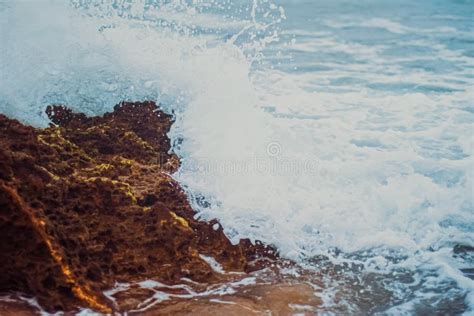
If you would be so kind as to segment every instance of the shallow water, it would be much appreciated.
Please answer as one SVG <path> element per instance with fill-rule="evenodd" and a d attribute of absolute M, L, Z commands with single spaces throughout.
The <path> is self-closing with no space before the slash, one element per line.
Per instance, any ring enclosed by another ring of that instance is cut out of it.
<path fill-rule="evenodd" d="M 106 112 L 121 100 L 156 99 L 170 112 L 175 112 L 177 120 L 171 134 L 175 150 L 183 157 L 183 166 L 175 176 L 185 187 L 202 219 L 218 218 L 230 239 L 252 238 L 276 245 L 283 257 L 293 259 L 319 277 L 327 266 L 343 275 L 326 274 L 323 290 L 316 293 L 324 302 L 323 311 L 385 314 L 441 312 L 450 314 L 474 312 L 474 282 L 469 271 L 474 265 L 472 250 L 454 252 L 454 245 L 474 245 L 473 159 L 472 154 L 474 118 L 474 3 L 470 1 L 296 1 L 139 1 L 109 4 L 75 0 L 66 4 L 60 1 L 0 2 L 0 112 L 40 126 L 48 123 L 42 109 L 49 103 L 64 103 L 89 114 Z"/>

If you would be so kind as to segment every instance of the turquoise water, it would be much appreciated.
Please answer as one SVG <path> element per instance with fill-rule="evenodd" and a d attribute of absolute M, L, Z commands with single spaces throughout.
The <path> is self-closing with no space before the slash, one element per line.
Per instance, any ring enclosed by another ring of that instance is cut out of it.
<path fill-rule="evenodd" d="M 49 103 L 64 103 L 88 114 L 101 114 L 123 99 L 155 99 L 167 110 L 176 114 L 177 121 L 170 134 L 176 151 L 183 157 L 183 167 L 173 176 L 184 185 L 196 210 L 203 219 L 218 218 L 230 239 L 252 238 L 276 245 L 283 257 L 291 258 L 310 269 L 322 269 L 316 258 L 327 258 L 323 265 L 346 267 L 343 278 L 325 280 L 324 290 L 315 293 L 323 298 L 325 313 L 442 314 L 472 313 L 474 307 L 473 254 L 474 238 L 473 166 L 474 87 L 474 1 L 453 1 L 143 1 L 106 3 L 76 0 L 66 4 L 60 1 L 0 2 L 0 111 L 39 127 L 48 123 L 42 109 Z"/>

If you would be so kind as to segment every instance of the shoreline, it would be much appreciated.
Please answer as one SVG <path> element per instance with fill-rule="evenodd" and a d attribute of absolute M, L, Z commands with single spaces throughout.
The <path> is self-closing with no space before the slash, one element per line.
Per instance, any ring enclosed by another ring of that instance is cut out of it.
<path fill-rule="evenodd" d="M 48 107 L 47 112 L 53 123 L 49 128 L 37 129 L 0 115 L 0 204 L 8 211 L 1 219 L 1 260 L 8 263 L 0 268 L 0 315 L 28 315 L 65 310 L 67 315 L 87 311 L 105 314 L 118 312 L 145 315 L 169 314 L 186 315 L 191 313 L 236 315 L 273 313 L 286 315 L 293 313 L 308 315 L 323 312 L 350 313 L 351 304 L 368 314 L 390 309 L 397 304 L 395 294 L 384 287 L 387 282 L 397 282 L 409 288 L 416 278 L 417 271 L 400 271 L 392 276 L 362 270 L 363 266 L 332 263 L 323 257 L 314 259 L 315 270 L 311 270 L 279 257 L 275 248 L 243 239 L 237 246 L 230 243 L 217 219 L 206 222 L 196 220 L 185 193 L 171 175 L 179 167 L 180 159 L 170 151 L 170 141 L 166 135 L 173 121 L 171 116 L 164 113 L 152 102 L 125 102 L 116 106 L 114 112 L 98 117 L 87 117 L 62 106 Z M 446 312 L 466 312 L 468 308 L 462 295 L 457 295 L 442 308 Z M 469 256 L 473 247 L 458 245 L 452 250 L 456 256 Z M 428 313 L 439 311 L 428 302 L 421 302 L 417 310 Z M 14 292 L 27 293 L 38 300 L 23 301 Z M 332 307 L 325 306 L 326 291 L 331 290 Z M 46 310 L 40 310 L 35 304 L 43 306 Z"/>
<path fill-rule="evenodd" d="M 233 246 L 216 220 L 208 222 L 197 221 L 181 186 L 170 176 L 179 166 L 179 158 L 170 152 L 170 141 L 166 135 L 173 122 L 172 117 L 159 110 L 154 102 L 123 102 L 115 107 L 114 112 L 98 117 L 87 117 L 83 114 L 75 113 L 63 106 L 49 106 L 46 111 L 53 124 L 44 130 L 31 127 L 1 115 L 0 122 L 3 165 L 0 165 L 0 203 L 6 207 L 6 213 L 0 222 L 2 239 L 1 251 L 3 266 L 0 270 L 0 292 L 19 291 L 37 297 L 39 304 L 50 312 L 63 310 L 71 311 L 86 307 L 105 314 L 125 309 L 102 294 L 117 283 L 136 282 L 152 279 L 171 285 L 179 283 L 182 278 L 211 285 L 226 282 L 228 278 L 222 271 L 246 274 L 264 267 L 266 262 L 278 259 L 275 249 L 259 243 L 253 244 L 247 239 Z M 213 261 L 223 270 L 218 271 L 211 265 Z"/>

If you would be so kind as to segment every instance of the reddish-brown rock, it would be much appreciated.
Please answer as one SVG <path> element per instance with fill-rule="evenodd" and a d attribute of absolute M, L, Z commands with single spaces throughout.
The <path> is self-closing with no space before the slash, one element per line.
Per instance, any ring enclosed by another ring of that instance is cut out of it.
<path fill-rule="evenodd" d="M 214 220 L 209 223 L 196 220 L 184 192 L 170 175 L 179 167 L 179 158 L 170 152 L 170 141 L 166 135 L 172 123 L 172 117 L 159 110 L 154 102 L 120 103 L 112 112 L 99 117 L 87 117 L 83 114 L 77 114 L 63 106 L 48 107 L 47 113 L 54 125 L 45 129 L 35 129 L 0 115 L 0 293 L 15 291 L 35 296 L 47 311 L 70 310 L 86 307 L 102 312 L 110 312 L 118 308 L 101 292 L 114 286 L 115 282 L 132 282 L 151 278 L 167 284 L 174 284 L 184 277 L 195 281 L 208 283 L 219 282 L 221 275 L 213 270 L 199 255 L 213 256 L 226 270 L 245 272 L 256 268 L 250 264 L 259 256 L 272 256 L 272 250 L 261 245 L 254 246 L 248 241 L 243 241 L 238 245 L 232 245 L 221 230 L 213 230 Z"/>

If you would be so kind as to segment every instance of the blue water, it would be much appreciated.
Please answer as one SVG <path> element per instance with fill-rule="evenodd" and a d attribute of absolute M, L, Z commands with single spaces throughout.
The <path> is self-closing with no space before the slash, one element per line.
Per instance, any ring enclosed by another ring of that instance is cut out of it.
<path fill-rule="evenodd" d="M 107 3 L 74 0 L 69 2 L 45 1 L 28 2 L 0 1 L 0 111 L 36 126 L 48 124 L 42 109 L 49 103 L 63 103 L 88 114 L 101 114 L 123 99 L 155 99 L 178 118 L 169 136 L 184 162 L 176 177 L 186 189 L 196 210 L 203 219 L 218 218 L 232 241 L 244 238 L 258 239 L 276 246 L 283 255 L 316 272 L 328 264 L 333 267 L 352 266 L 339 278 L 328 277 L 322 290 L 315 291 L 326 303 L 321 310 L 328 313 L 441 314 L 473 313 L 474 304 L 473 255 L 467 246 L 474 246 L 474 162 L 472 154 L 474 119 L 474 1 L 458 1 L 142 1 Z M 315 258 L 328 258 L 325 264 L 315 263 Z"/>

